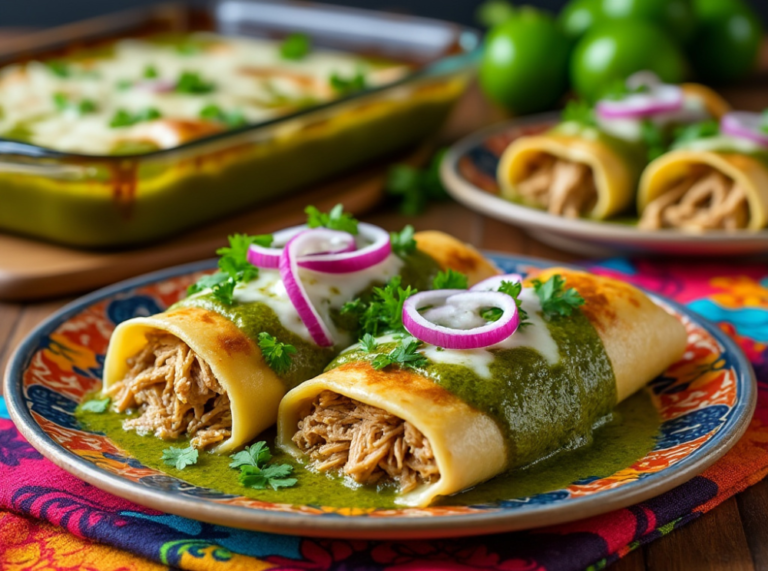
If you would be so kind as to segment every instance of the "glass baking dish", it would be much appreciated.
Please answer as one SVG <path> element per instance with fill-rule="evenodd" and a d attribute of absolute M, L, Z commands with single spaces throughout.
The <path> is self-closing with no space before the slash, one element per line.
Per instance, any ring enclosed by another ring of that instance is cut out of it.
<path fill-rule="evenodd" d="M 239 35 L 279 39 L 297 31 L 310 35 L 315 45 L 412 64 L 414 71 L 401 80 L 264 122 L 202 138 L 172 148 L 139 155 L 99 156 L 66 153 L 7 139 L 0 139 L 0 230 L 24 234 L 78 247 L 117 247 L 151 242 L 213 219 L 280 197 L 301 187 L 419 142 L 438 130 L 469 81 L 479 50 L 479 36 L 475 31 L 447 22 L 317 4 L 250 0 L 220 0 L 205 7 L 183 4 L 172 4 L 94 19 L 22 37 L 5 45 L 0 65 L 59 55 L 70 50 L 116 39 L 163 32 L 214 31 L 223 35 Z"/>

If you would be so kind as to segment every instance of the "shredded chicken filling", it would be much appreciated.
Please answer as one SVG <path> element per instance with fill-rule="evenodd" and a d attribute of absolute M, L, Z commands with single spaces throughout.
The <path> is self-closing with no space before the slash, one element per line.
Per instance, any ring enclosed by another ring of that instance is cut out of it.
<path fill-rule="evenodd" d="M 749 222 L 749 207 L 746 192 L 736 182 L 715 170 L 707 168 L 696 170 L 657 197 L 646 206 L 639 224 L 640 228 L 652 230 L 664 228 L 675 228 L 693 230 L 723 229 L 728 230 L 746 228 Z"/>
<path fill-rule="evenodd" d="M 582 163 L 572 162 L 543 153 L 530 164 L 527 175 L 516 183 L 517 190 L 522 198 L 545 209 L 552 214 L 573 218 L 585 215 L 594 208 L 597 201 L 597 191 L 592 170 L 589 166 Z"/>
<path fill-rule="evenodd" d="M 431 446 L 427 438 L 410 423 L 379 408 L 365 404 L 330 391 L 324 391 L 314 400 L 309 414 L 298 423 L 298 429 L 292 441 L 313 460 L 314 467 L 321 471 L 338 470 L 362 484 L 373 484 L 389 479 L 398 482 L 401 492 L 409 492 L 422 483 L 431 483 L 439 479 L 440 475 Z"/>
<path fill-rule="evenodd" d="M 153 434 L 161 439 L 176 439 L 184 435 L 192 437 L 191 445 L 196 448 L 206 448 L 230 437 L 232 421 L 229 397 L 214 375 L 206 362 L 177 337 L 163 332 L 152 332 L 147 334 L 147 345 L 135 355 L 127 359 L 129 370 L 124 379 L 111 386 L 106 393 L 112 398 L 114 409 L 119 412 L 137 408 L 141 413 L 138 417 L 126 420 L 123 424 L 124 429 Z"/>

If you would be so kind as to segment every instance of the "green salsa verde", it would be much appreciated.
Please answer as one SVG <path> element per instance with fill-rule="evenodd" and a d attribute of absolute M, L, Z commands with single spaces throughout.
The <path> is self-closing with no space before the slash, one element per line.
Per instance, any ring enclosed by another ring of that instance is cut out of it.
<path fill-rule="evenodd" d="M 421 372 L 468 404 L 492 417 L 500 427 L 506 439 L 510 469 L 520 467 L 536 461 L 562 448 L 577 448 L 591 442 L 594 426 L 607 421 L 616 403 L 616 381 L 609 359 L 597 332 L 580 310 L 575 310 L 571 317 L 548 320 L 546 326 L 559 349 L 560 360 L 552 366 L 538 351 L 527 347 L 493 350 L 494 359 L 490 366 L 491 378 L 482 378 L 471 368 L 461 365 L 430 362 Z M 386 354 L 394 348 L 394 343 L 383 343 L 370 353 L 361 349 L 344 353 L 329 365 L 329 369 L 348 362 L 373 359 L 379 354 Z"/>
<path fill-rule="evenodd" d="M 144 465 L 161 471 L 197 486 L 231 494 L 242 495 L 266 502 L 361 509 L 396 507 L 396 489 L 392 486 L 361 486 L 352 488 L 338 476 L 310 471 L 290 456 L 280 451 L 274 444 L 274 431 L 268 431 L 254 440 L 267 440 L 274 455 L 273 462 L 293 464 L 297 485 L 291 488 L 258 490 L 244 487 L 238 483 L 238 470 L 229 468 L 230 457 L 201 452 L 197 464 L 178 470 L 162 463 L 162 451 L 171 446 L 188 447 L 188 440 L 168 441 L 123 430 L 122 423 L 127 416 L 111 412 L 100 414 L 78 410 L 77 417 L 84 429 L 107 434 L 114 443 Z M 566 450 L 521 469 L 513 470 L 466 491 L 438 500 L 438 505 L 473 505 L 530 496 L 566 487 L 574 481 L 608 476 L 632 464 L 647 454 L 654 447 L 660 424 L 660 418 L 647 393 L 641 391 L 618 405 L 609 421 L 595 429 L 592 444 L 573 450 Z"/>
<path fill-rule="evenodd" d="M 321 347 L 303 339 L 283 326 L 273 309 L 262 302 L 225 304 L 210 294 L 203 294 L 187 298 L 174 305 L 171 309 L 178 307 L 195 307 L 212 311 L 221 315 L 233 323 L 247 336 L 256 343 L 260 332 L 267 332 L 281 342 L 293 345 L 297 350 L 287 371 L 279 376 L 285 383 L 288 390 L 306 380 L 317 376 L 339 351 L 339 347 L 329 348 Z M 428 255 L 418 250 L 402 259 L 404 263 L 399 272 L 403 287 L 410 286 L 419 290 L 429 289 L 433 279 L 440 269 L 437 263 Z M 356 319 L 334 312 L 332 318 L 339 329 L 354 333 L 357 326 Z M 364 299 L 370 296 L 374 286 L 385 285 L 377 282 L 359 295 Z"/>

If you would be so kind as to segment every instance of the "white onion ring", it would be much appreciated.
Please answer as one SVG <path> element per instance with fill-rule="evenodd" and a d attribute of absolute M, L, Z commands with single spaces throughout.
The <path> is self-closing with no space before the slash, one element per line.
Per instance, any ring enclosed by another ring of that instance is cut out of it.
<path fill-rule="evenodd" d="M 768 147 L 768 133 L 762 130 L 765 123 L 765 119 L 760 113 L 756 113 L 740 111 L 728 113 L 722 117 L 720 125 L 722 133 L 734 137 L 748 140 L 763 147 Z"/>
<path fill-rule="evenodd" d="M 676 112 L 683 108 L 684 100 L 684 93 L 680 86 L 664 84 L 649 85 L 650 92 L 644 93 L 632 93 L 621 99 L 616 101 L 604 99 L 597 102 L 596 111 L 600 118 L 608 120 L 615 119 L 640 119 L 664 113 Z"/>
<path fill-rule="evenodd" d="M 490 292 L 455 290 L 435 290 L 418 293 L 407 299 L 403 307 L 403 324 L 407 331 L 416 338 L 424 342 L 448 349 L 474 349 L 492 346 L 506 339 L 515 333 L 519 325 L 519 314 L 516 302 L 512 296 L 499 292 Z M 496 307 L 503 311 L 502 315 L 497 321 L 466 329 L 462 329 L 434 323 L 429 318 L 437 318 L 451 320 L 457 325 L 461 322 L 475 321 L 480 318 L 477 313 L 481 308 Z M 422 315 L 418 308 L 434 306 Z"/>
<path fill-rule="evenodd" d="M 301 257 L 311 253 L 323 240 L 329 242 L 335 239 L 340 239 L 345 233 L 323 228 L 307 229 L 297 234 L 289 240 L 281 255 L 279 265 L 280 275 L 289 298 L 315 343 L 319 346 L 329 347 L 335 345 L 331 333 L 312 303 L 300 279 L 298 260 Z"/>
<path fill-rule="evenodd" d="M 391 253 L 390 235 L 379 227 L 364 223 L 358 223 L 359 235 L 372 243 L 358 250 L 354 236 L 345 232 L 341 232 L 346 238 L 339 238 L 329 244 L 327 249 L 303 256 L 297 261 L 300 267 L 324 273 L 339 274 L 361 271 L 384 261 Z M 273 247 L 266 248 L 255 244 L 250 246 L 248 254 L 248 261 L 257 267 L 268 269 L 278 268 L 281 255 L 284 249 L 280 247 L 289 242 L 294 236 L 307 229 L 306 224 L 284 230 L 274 234 Z"/>
<path fill-rule="evenodd" d="M 480 282 L 471 287 L 468 291 L 475 291 L 479 292 L 488 291 L 498 291 L 503 281 L 504 282 L 517 282 L 522 283 L 523 279 L 523 276 L 519 274 L 514 273 L 512 274 L 507 274 L 494 276 Z"/>

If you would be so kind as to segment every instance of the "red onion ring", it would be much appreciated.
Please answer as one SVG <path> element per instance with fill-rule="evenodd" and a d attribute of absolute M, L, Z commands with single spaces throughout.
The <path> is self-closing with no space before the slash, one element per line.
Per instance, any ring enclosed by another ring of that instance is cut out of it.
<path fill-rule="evenodd" d="M 385 230 L 371 224 L 359 223 L 358 228 L 359 235 L 372 243 L 358 250 L 354 236 L 345 232 L 337 232 L 338 237 L 334 243 L 329 243 L 326 250 L 303 256 L 297 261 L 300 267 L 324 273 L 337 274 L 351 273 L 363 270 L 382 262 L 391 254 L 390 236 Z M 248 261 L 259 268 L 278 268 L 284 248 L 279 248 L 281 244 L 289 243 L 294 236 L 307 229 L 306 225 L 286 229 L 275 234 L 273 243 L 279 247 L 267 248 L 251 244 L 248 254 Z"/>
<path fill-rule="evenodd" d="M 474 349 L 492 346 L 510 337 L 519 327 L 519 314 L 515 300 L 509 295 L 499 292 L 452 290 L 435 290 L 418 293 L 407 299 L 403 307 L 403 324 L 407 331 L 416 338 L 424 342 L 448 349 Z M 453 318 L 457 321 L 467 316 L 479 318 L 478 310 L 489 307 L 496 307 L 504 311 L 498 321 L 467 329 L 461 329 L 435 324 L 428 317 Z M 434 306 L 422 315 L 418 309 L 429 306 Z"/>
<path fill-rule="evenodd" d="M 649 86 L 651 91 L 644 93 L 632 93 L 620 100 L 600 100 L 596 106 L 596 112 L 602 119 L 637 119 L 680 110 L 684 103 L 684 94 L 682 89 L 675 85 L 662 84 Z"/>
<path fill-rule="evenodd" d="M 504 282 L 517 282 L 522 283 L 523 279 L 523 276 L 519 274 L 514 273 L 512 274 L 507 274 L 494 276 L 478 283 L 471 287 L 468 291 L 475 291 L 479 292 L 488 291 L 498 291 L 503 281 Z"/>
<path fill-rule="evenodd" d="M 765 123 L 764 117 L 759 113 L 745 112 L 741 111 L 728 113 L 722 117 L 720 126 L 722 133 L 738 138 L 745 139 L 764 147 L 768 147 L 768 134 L 763 130 Z"/>
<path fill-rule="evenodd" d="M 317 228 L 300 232 L 289 240 L 281 255 L 279 265 L 280 274 L 288 296 L 300 318 L 306 326 L 312 338 L 317 345 L 330 347 L 335 344 L 328 328 L 313 305 L 300 279 L 298 260 L 320 247 L 322 241 L 331 241 L 335 239 L 340 239 L 349 234 L 323 228 Z"/>
<path fill-rule="evenodd" d="M 145 79 L 135 82 L 132 86 L 133 89 L 154 93 L 168 93 L 174 91 L 176 86 L 175 82 L 165 79 Z"/>

